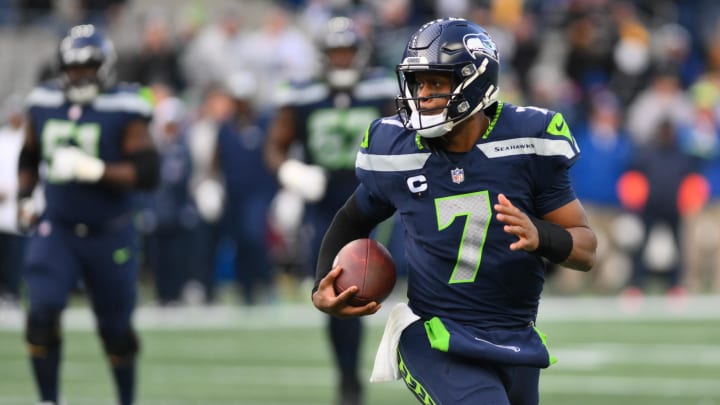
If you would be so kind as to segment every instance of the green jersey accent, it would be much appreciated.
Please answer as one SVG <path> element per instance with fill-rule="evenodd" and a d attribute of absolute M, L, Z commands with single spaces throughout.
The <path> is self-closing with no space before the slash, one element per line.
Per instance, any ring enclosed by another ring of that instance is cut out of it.
<path fill-rule="evenodd" d="M 441 319 L 437 317 L 434 317 L 424 323 L 425 329 L 432 348 L 444 352 L 448 352 L 450 341 L 450 334 L 443 323 Z"/>
<path fill-rule="evenodd" d="M 573 145 L 576 143 L 570 132 L 569 127 L 565 121 L 563 115 L 558 112 L 553 117 L 549 125 L 547 126 L 546 131 L 548 134 L 565 137 Z"/>
<path fill-rule="evenodd" d="M 367 149 L 369 145 L 369 133 L 370 127 L 369 124 L 365 132 L 363 139 L 361 143 L 361 148 L 363 148 Z"/>
<path fill-rule="evenodd" d="M 113 254 L 113 260 L 116 264 L 121 265 L 128 261 L 129 260 L 131 256 L 131 252 L 129 248 L 125 247 L 126 248 L 121 248 L 114 251 Z"/>
<path fill-rule="evenodd" d="M 547 336 L 536 327 L 533 327 L 534 331 L 537 333 L 540 338 L 543 345 L 546 349 L 548 353 L 549 359 L 549 364 L 550 366 L 556 363 L 557 363 L 557 358 L 553 355 L 550 352 L 549 348 L 547 344 Z"/>
<path fill-rule="evenodd" d="M 422 404 L 427 405 L 436 405 L 436 403 L 424 387 L 409 371 L 398 349 L 398 366 L 400 374 L 401 374 L 406 385 Z"/>
<path fill-rule="evenodd" d="M 499 100 L 497 104 L 496 111 L 496 112 L 490 123 L 488 127 L 482 136 L 482 139 L 487 139 L 495 126 L 500 116 L 502 111 L 503 105 L 504 104 L 502 100 Z"/>

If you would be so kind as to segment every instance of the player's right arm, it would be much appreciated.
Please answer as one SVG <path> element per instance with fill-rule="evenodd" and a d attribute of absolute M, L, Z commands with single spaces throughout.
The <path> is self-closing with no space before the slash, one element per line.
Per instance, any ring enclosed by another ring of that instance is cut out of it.
<path fill-rule="evenodd" d="M 268 137 L 263 150 L 265 162 L 268 168 L 274 173 L 278 171 L 280 167 L 287 159 L 288 151 L 292 142 L 295 140 L 294 119 L 294 114 L 291 107 L 285 106 L 278 109 L 269 130 Z"/>
<path fill-rule="evenodd" d="M 41 151 L 32 120 L 27 119 L 25 129 L 24 139 L 18 163 L 18 199 L 21 200 L 30 197 L 39 179 L 39 166 L 41 159 Z"/>
<path fill-rule="evenodd" d="M 374 227 L 381 222 L 382 218 L 372 218 L 361 211 L 356 202 L 356 191 L 337 212 L 330 226 L 325 234 L 320 248 L 316 270 L 316 279 L 312 295 L 313 304 L 321 311 L 337 317 L 350 317 L 374 314 L 380 307 L 375 301 L 361 307 L 349 306 L 348 301 L 357 290 L 355 285 L 336 295 L 334 288 L 334 282 L 342 270 L 340 267 L 333 267 L 333 261 L 338 251 L 346 244 L 356 239 L 367 238 Z"/>
<path fill-rule="evenodd" d="M 32 194 L 39 180 L 39 166 L 41 159 L 41 151 L 32 121 L 27 118 L 26 122 L 24 139 L 19 158 L 18 165 L 18 173 L 17 214 L 18 226 L 21 231 L 26 231 L 32 227 L 36 221 L 38 216 L 32 198 Z"/>

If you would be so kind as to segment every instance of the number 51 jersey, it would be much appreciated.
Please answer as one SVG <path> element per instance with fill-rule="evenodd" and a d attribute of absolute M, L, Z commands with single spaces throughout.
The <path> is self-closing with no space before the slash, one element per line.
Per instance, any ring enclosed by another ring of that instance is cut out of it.
<path fill-rule="evenodd" d="M 50 164 L 55 150 L 61 146 L 77 146 L 90 155 L 110 163 L 123 160 L 122 149 L 123 137 L 129 123 L 135 119 L 148 120 L 152 117 L 152 106 L 139 93 L 137 86 L 122 85 L 101 94 L 87 105 L 72 104 L 65 97 L 61 89 L 52 81 L 35 88 L 28 97 L 27 102 L 29 119 L 40 147 L 43 164 Z M 68 224 L 83 223 L 89 226 L 102 227 L 113 219 L 129 214 L 132 207 L 132 200 L 129 193 L 101 184 L 89 184 L 72 181 L 60 182 L 44 177 L 44 192 L 47 203 L 44 215 L 48 219 Z"/>
<path fill-rule="evenodd" d="M 524 251 L 511 251 L 509 247 L 517 238 L 504 232 L 502 223 L 496 219 L 492 208 L 502 192 L 514 205 L 530 216 L 540 217 L 576 199 L 567 171 L 579 155 L 579 150 L 561 114 L 534 107 L 521 107 L 499 102 L 490 126 L 470 152 L 453 153 L 433 148 L 414 131 L 406 129 L 397 116 L 375 120 L 370 126 L 357 157 L 356 172 L 361 182 L 356 194 L 360 209 L 371 216 L 386 215 L 394 209 L 399 212 L 406 230 L 406 250 L 408 265 L 408 300 L 413 311 L 424 319 L 438 316 L 488 328 L 520 328 L 534 322 L 544 281 L 545 262 L 538 256 Z"/>

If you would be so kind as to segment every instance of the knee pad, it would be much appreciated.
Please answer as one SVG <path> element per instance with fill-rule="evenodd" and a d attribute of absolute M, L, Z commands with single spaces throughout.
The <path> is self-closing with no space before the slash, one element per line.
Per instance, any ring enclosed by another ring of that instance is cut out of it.
<path fill-rule="evenodd" d="M 44 357 L 49 349 L 57 348 L 61 345 L 60 319 L 59 315 L 52 316 L 50 321 L 39 321 L 30 316 L 26 319 L 25 338 L 31 356 L 36 357 Z"/>
<path fill-rule="evenodd" d="M 112 335 L 107 333 L 101 332 L 100 335 L 105 352 L 108 356 L 113 366 L 120 366 L 134 359 L 140 348 L 140 342 L 134 330 L 131 329 L 123 335 Z"/>

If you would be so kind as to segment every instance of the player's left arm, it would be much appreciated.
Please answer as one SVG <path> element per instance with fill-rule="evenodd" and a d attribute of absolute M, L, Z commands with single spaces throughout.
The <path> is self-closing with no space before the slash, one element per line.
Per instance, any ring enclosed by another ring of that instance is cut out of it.
<path fill-rule="evenodd" d="M 544 215 L 542 219 L 538 218 L 532 218 L 516 207 L 512 203 L 504 194 L 499 194 L 498 201 L 494 206 L 497 219 L 505 224 L 504 228 L 505 232 L 515 235 L 519 238 L 509 246 L 511 250 L 524 250 L 544 256 L 551 261 L 576 270 L 587 271 L 593 268 L 596 258 L 597 239 L 588 222 L 586 213 L 580 202 L 576 199 Z"/>
<path fill-rule="evenodd" d="M 595 263 L 597 242 L 596 237 L 589 225 L 585 211 L 578 198 L 569 198 L 572 190 L 567 170 L 579 156 L 579 150 L 561 113 L 553 113 L 543 109 L 536 109 L 529 114 L 543 114 L 545 129 L 539 136 L 539 144 L 549 148 L 543 158 L 535 160 L 534 173 L 544 173 L 536 176 L 537 187 L 543 191 L 535 197 L 542 217 L 530 216 L 518 208 L 503 194 L 498 194 L 498 201 L 494 207 L 497 219 L 504 223 L 505 232 L 515 235 L 518 239 L 510 245 L 510 250 L 524 250 L 543 257 L 553 263 L 581 271 L 589 271 Z M 554 204 L 558 200 L 569 201 L 558 207 Z"/>
<path fill-rule="evenodd" d="M 152 189 L 159 183 L 159 170 L 160 158 L 148 129 L 148 122 L 143 119 L 135 119 L 127 125 L 121 146 L 124 159 L 118 162 L 107 163 L 101 180 L 114 185 L 130 189 Z"/>
<path fill-rule="evenodd" d="M 570 234 L 572 242 L 572 247 L 569 254 L 561 263 L 565 267 L 583 271 L 588 271 L 594 266 L 596 258 L 597 240 L 594 232 L 590 227 L 585 210 L 579 200 L 576 199 L 557 209 L 546 214 L 542 219 L 546 221 L 552 226 L 554 224 L 558 225 Z M 553 237 L 552 232 L 548 237 Z"/>

